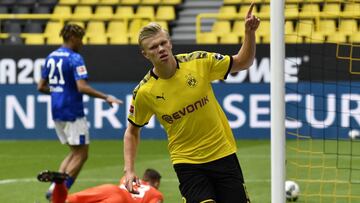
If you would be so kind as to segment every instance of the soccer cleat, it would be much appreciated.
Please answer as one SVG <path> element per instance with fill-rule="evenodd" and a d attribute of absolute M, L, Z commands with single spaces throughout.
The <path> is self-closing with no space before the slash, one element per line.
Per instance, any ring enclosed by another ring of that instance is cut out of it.
<path fill-rule="evenodd" d="M 40 172 L 37 177 L 37 179 L 41 182 L 50 182 L 61 183 L 68 178 L 68 175 L 65 173 L 56 172 L 52 171 L 45 170 L 45 171 Z"/>

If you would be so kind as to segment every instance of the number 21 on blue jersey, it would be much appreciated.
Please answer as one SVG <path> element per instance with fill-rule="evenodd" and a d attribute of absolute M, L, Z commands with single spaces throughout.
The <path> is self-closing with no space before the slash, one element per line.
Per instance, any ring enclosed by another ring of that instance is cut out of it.
<path fill-rule="evenodd" d="M 54 85 L 64 85 L 65 83 L 65 82 L 62 69 L 63 59 L 60 58 L 57 62 L 54 58 L 50 58 L 47 62 L 46 67 L 51 69 L 48 77 L 49 79 L 49 84 Z M 57 73 L 59 74 L 56 74 L 56 70 L 57 68 Z"/>

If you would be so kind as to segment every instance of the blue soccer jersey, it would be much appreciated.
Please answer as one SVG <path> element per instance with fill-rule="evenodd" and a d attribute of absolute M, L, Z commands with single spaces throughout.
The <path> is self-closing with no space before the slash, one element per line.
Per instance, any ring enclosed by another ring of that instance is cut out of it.
<path fill-rule="evenodd" d="M 42 69 L 42 78 L 48 81 L 51 94 L 51 98 L 52 112 L 53 120 L 66 121 L 73 121 L 80 117 L 84 117 L 83 99 L 82 101 L 83 94 L 78 91 L 76 83 L 76 80 L 84 79 L 88 78 L 86 67 L 83 59 L 81 55 L 75 52 L 68 48 L 64 47 L 60 47 L 60 48 L 52 52 L 46 59 L 44 67 Z"/>

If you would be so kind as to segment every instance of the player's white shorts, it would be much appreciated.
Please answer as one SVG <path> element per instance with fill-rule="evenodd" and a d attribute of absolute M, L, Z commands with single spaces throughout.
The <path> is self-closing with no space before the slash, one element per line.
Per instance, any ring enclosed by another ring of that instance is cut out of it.
<path fill-rule="evenodd" d="M 76 145 L 80 145 L 89 144 L 90 142 L 88 124 L 87 126 L 87 121 L 85 117 L 81 117 L 83 118 L 78 118 L 74 121 L 54 121 L 55 127 L 56 132 L 59 139 L 62 144 Z"/>

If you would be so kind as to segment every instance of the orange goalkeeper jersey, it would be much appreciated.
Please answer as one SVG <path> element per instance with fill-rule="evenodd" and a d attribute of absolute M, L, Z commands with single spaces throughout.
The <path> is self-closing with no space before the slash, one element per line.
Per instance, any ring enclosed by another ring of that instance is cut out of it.
<path fill-rule="evenodd" d="M 72 194 L 68 195 L 67 199 L 66 201 L 70 203 L 157 203 L 161 200 L 163 200 L 163 195 L 157 190 L 146 182 L 141 180 L 141 185 L 137 189 L 139 192 L 139 194 L 132 194 L 127 191 L 124 184 L 122 179 L 119 186 L 111 184 L 106 184 L 94 187 Z"/>

